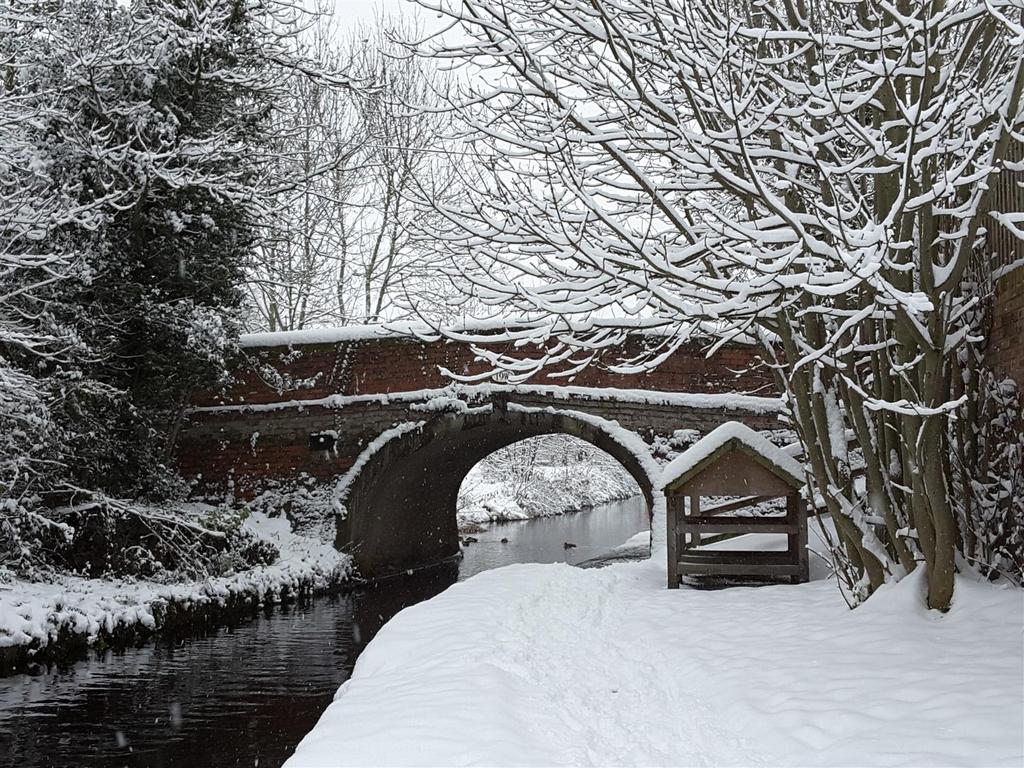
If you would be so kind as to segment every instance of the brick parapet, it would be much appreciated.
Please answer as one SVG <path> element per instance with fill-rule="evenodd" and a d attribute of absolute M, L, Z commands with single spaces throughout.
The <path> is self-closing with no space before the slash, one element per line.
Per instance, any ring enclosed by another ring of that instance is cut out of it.
<path fill-rule="evenodd" d="M 245 349 L 234 369 L 232 383 L 221 391 L 196 393 L 194 405 L 241 404 L 261 404 L 290 399 L 310 400 L 335 395 L 347 396 L 392 393 L 444 387 L 453 381 L 441 371 L 445 369 L 463 377 L 486 373 L 488 364 L 476 358 L 470 346 L 446 341 L 424 341 L 411 338 L 391 337 L 374 339 L 284 347 L 258 347 Z M 637 339 L 605 354 L 602 364 L 591 365 L 570 377 L 557 375 L 559 368 L 541 370 L 528 383 L 622 388 L 693 393 L 741 392 L 769 394 L 775 390 L 771 375 L 760 363 L 754 347 L 735 345 L 723 348 L 709 359 L 699 343 L 681 347 L 653 370 L 626 375 L 608 371 L 608 365 L 630 359 L 643 351 L 644 339 Z"/>

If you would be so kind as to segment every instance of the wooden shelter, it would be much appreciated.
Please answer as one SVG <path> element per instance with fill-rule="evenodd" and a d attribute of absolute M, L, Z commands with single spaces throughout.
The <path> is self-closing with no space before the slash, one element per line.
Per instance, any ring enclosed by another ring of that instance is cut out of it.
<path fill-rule="evenodd" d="M 668 587 L 677 589 L 682 579 L 699 583 L 706 581 L 804 582 L 808 580 L 807 508 L 799 493 L 805 483 L 801 464 L 757 432 L 738 422 L 729 422 L 712 431 L 665 467 L 661 482 L 667 501 Z M 786 551 L 740 550 L 706 547 L 745 534 L 786 534 Z M 785 499 L 784 514 L 758 514 L 758 509 L 774 499 Z M 711 506 L 702 506 L 702 498 L 716 497 L 720 500 Z"/>

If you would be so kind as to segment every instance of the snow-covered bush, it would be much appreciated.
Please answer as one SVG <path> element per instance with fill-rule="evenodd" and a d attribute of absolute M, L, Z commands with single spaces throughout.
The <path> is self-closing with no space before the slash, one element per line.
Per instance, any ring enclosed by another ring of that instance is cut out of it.
<path fill-rule="evenodd" d="M 185 510 L 172 506 L 156 506 L 106 498 L 54 510 L 51 514 L 60 516 L 71 533 L 63 550 L 56 553 L 55 563 L 65 566 L 72 572 L 91 577 L 118 577 L 131 576 L 166 581 L 216 576 L 274 562 L 279 554 L 275 544 L 261 538 L 244 524 L 250 513 L 249 509 L 220 506 L 188 506 Z"/>
<path fill-rule="evenodd" d="M 75 531 L 69 526 L 37 511 L 40 507 L 38 498 L 17 499 L 8 496 L 0 499 L 0 572 L 9 572 L 33 578 L 44 577 L 63 561 L 62 555 L 70 545 Z"/>
<path fill-rule="evenodd" d="M 334 496 L 336 483 L 332 481 L 324 482 L 307 475 L 295 481 L 273 484 L 247 504 L 248 508 L 271 517 L 284 516 L 289 520 L 294 531 L 302 535 L 317 536 L 328 542 L 334 538 L 335 515 Z"/>
<path fill-rule="evenodd" d="M 972 407 L 977 408 L 977 417 L 962 426 L 971 432 L 964 441 L 966 450 L 961 454 L 960 480 L 963 484 L 960 526 L 962 530 L 964 556 L 984 573 L 993 577 L 1004 575 L 1024 585 L 1024 436 L 1019 385 L 1009 379 L 999 379 L 986 368 L 979 370 L 978 400 Z"/>

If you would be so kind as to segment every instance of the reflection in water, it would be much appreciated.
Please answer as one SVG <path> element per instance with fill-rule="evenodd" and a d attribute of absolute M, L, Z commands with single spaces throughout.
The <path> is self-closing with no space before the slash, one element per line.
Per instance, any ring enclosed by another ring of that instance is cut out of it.
<path fill-rule="evenodd" d="M 635 499 L 599 507 L 586 513 L 493 526 L 468 547 L 463 562 L 381 582 L 349 594 L 319 598 L 302 606 L 281 607 L 199 638 L 160 641 L 126 652 L 97 655 L 62 672 L 53 669 L 39 676 L 22 675 L 0 679 L 0 764 L 29 768 L 37 766 L 279 766 L 327 707 L 337 687 L 348 677 L 360 651 L 386 621 L 403 608 L 438 594 L 457 579 L 513 562 L 579 562 L 620 543 L 648 525 L 643 501 Z M 578 544 L 566 551 L 563 542 Z"/>
<path fill-rule="evenodd" d="M 574 565 L 606 553 L 638 532 L 648 528 L 646 506 L 639 496 L 630 499 L 604 504 L 587 511 L 552 517 L 492 525 L 482 532 L 472 535 L 480 541 L 464 547 L 464 557 L 460 570 L 460 579 L 464 579 L 482 571 L 517 562 L 536 562 L 545 563 L 564 562 Z M 575 545 L 571 550 L 563 547 L 567 543 Z M 507 544 L 500 543 L 502 538 L 509 539 Z"/>

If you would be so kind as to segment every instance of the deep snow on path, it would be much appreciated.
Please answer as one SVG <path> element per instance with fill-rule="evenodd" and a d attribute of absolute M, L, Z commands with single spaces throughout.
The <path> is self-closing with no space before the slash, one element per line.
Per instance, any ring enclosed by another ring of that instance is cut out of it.
<path fill-rule="evenodd" d="M 922 609 L 919 575 L 884 590 L 856 611 L 849 612 L 832 583 L 708 591 L 664 589 L 661 562 L 648 561 L 586 571 L 562 565 L 517 565 L 483 573 L 397 615 L 369 645 L 333 703 L 287 765 L 291 768 L 352 765 L 939 765 L 1020 766 L 1024 752 L 1021 635 L 1024 628 L 1024 593 L 960 579 L 954 610 L 942 617 Z"/>
<path fill-rule="evenodd" d="M 480 540 L 466 549 L 464 560 L 402 578 L 390 579 L 337 596 L 324 597 L 253 615 L 238 615 L 225 626 L 184 640 L 172 634 L 159 635 L 142 648 L 95 654 L 67 669 L 36 667 L 37 676 L 21 675 L 0 680 L 0 764 L 31 768 L 135 765 L 150 768 L 222 768 L 229 765 L 279 767 L 325 710 L 339 684 L 351 673 L 356 657 L 382 625 L 402 608 L 435 595 L 469 573 L 518 561 L 576 561 L 596 551 L 605 551 L 648 522 L 644 502 L 640 497 L 595 508 L 588 512 L 492 526 L 478 536 Z M 579 543 L 577 549 L 563 550 L 565 539 Z M 286 548 L 298 555 L 297 541 Z"/>

